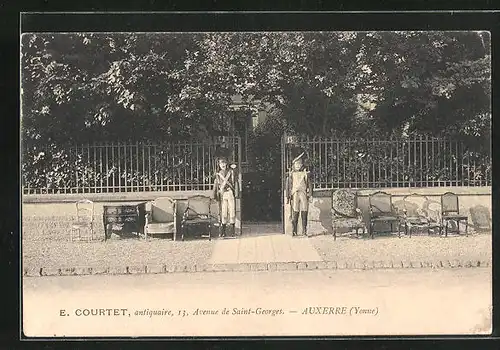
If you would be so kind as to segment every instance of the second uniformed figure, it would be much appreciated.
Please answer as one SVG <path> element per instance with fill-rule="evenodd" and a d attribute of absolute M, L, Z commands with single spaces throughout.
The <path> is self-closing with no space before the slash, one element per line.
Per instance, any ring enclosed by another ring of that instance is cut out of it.
<path fill-rule="evenodd" d="M 289 203 L 291 207 L 292 233 L 293 236 L 297 236 L 298 223 L 299 213 L 302 220 L 302 234 L 307 236 L 307 221 L 309 201 L 312 195 L 312 182 L 309 178 L 309 173 L 304 169 L 303 158 L 304 154 L 303 152 L 293 159 L 292 165 L 292 169 L 287 179 L 286 186 L 286 193 L 287 203 Z"/>
<path fill-rule="evenodd" d="M 226 157 L 220 157 L 218 160 L 218 166 L 220 170 L 216 173 L 214 185 L 214 198 L 219 202 L 220 218 L 220 237 L 226 237 L 227 225 L 229 225 L 229 233 L 233 238 L 235 235 L 236 199 L 239 195 L 238 180 L 234 170 L 228 166 L 228 161 Z"/>

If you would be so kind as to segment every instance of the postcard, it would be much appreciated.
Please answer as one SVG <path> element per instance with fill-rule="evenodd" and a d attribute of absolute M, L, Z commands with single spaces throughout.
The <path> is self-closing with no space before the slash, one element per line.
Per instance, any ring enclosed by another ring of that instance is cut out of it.
<path fill-rule="evenodd" d="M 492 330 L 491 37 L 488 31 L 393 31 L 113 32 L 25 32 L 21 33 L 22 253 L 22 333 L 27 339 L 54 338 L 138 337 L 385 336 L 490 334 Z"/>

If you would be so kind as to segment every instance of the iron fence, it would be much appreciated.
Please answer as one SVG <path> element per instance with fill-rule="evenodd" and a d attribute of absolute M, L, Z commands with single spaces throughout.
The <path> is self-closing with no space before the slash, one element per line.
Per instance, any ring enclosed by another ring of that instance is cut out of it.
<path fill-rule="evenodd" d="M 22 181 L 24 194 L 114 193 L 120 192 L 210 190 L 214 179 L 216 150 L 220 147 L 227 147 L 230 151 L 231 161 L 237 162 L 240 156 L 240 141 L 238 137 L 219 137 L 208 140 L 199 141 L 144 143 L 99 143 L 75 146 L 54 146 L 29 149 L 24 152 Z"/>
<path fill-rule="evenodd" d="M 289 168 L 291 161 L 291 146 L 295 145 L 303 149 L 308 157 L 307 163 L 312 175 L 315 189 L 328 189 L 349 187 L 356 188 L 410 187 L 480 186 L 491 186 L 491 161 L 490 150 L 481 152 L 468 147 L 461 141 L 419 136 L 407 139 L 375 140 L 341 140 L 332 138 L 285 136 L 284 161 L 284 166 Z"/>

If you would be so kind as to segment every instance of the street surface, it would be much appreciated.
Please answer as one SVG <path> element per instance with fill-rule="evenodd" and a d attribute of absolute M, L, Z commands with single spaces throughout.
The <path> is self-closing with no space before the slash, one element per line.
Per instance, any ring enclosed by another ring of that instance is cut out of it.
<path fill-rule="evenodd" d="M 490 333 L 491 287 L 491 270 L 487 268 L 451 269 L 333 270 L 238 273 L 182 273 L 176 274 L 23 278 L 24 333 L 29 336 L 195 336 L 362 335 L 485 334 Z"/>

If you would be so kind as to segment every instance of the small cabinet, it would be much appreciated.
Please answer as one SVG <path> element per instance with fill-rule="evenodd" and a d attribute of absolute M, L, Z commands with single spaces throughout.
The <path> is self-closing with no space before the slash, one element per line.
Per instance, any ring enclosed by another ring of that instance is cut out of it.
<path fill-rule="evenodd" d="M 144 234 L 145 214 L 145 207 L 146 203 L 141 203 L 137 205 L 108 205 L 104 206 L 103 217 L 103 221 L 105 232 L 105 240 L 109 239 L 113 232 L 124 238 L 131 237 L 139 237 Z"/>

